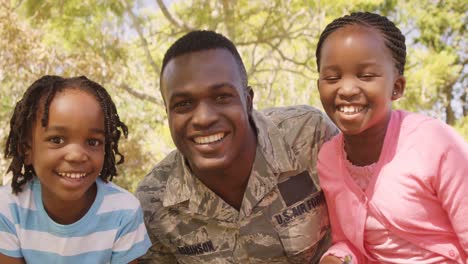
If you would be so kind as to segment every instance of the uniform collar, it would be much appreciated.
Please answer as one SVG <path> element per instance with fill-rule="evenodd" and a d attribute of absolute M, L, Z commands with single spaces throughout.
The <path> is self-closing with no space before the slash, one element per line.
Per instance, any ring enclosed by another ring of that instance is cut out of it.
<path fill-rule="evenodd" d="M 272 121 L 262 113 L 254 110 L 252 114 L 253 121 L 257 130 L 257 142 L 256 155 L 252 170 L 246 190 L 241 208 L 239 212 L 226 203 L 194 176 L 191 172 L 183 156 L 178 152 L 176 153 L 172 169 L 167 182 L 163 197 L 163 206 L 167 207 L 188 201 L 189 211 L 230 222 L 234 222 L 240 216 L 246 216 L 250 214 L 254 206 L 268 193 L 277 185 L 279 174 L 297 169 L 297 162 L 291 148 L 284 139 L 282 133 Z"/>

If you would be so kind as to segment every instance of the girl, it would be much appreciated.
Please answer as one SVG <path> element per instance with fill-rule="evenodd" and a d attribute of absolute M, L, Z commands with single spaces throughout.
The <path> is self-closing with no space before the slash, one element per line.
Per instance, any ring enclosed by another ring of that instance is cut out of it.
<path fill-rule="evenodd" d="M 448 126 L 437 120 L 417 114 L 401 111 L 391 110 L 391 103 L 402 96 L 405 88 L 404 70 L 406 53 L 405 38 L 397 27 L 385 17 L 370 13 L 354 13 L 335 20 L 326 27 L 319 39 L 316 56 L 319 74 L 318 87 L 322 104 L 327 114 L 342 132 L 324 145 L 319 155 L 318 168 L 321 185 L 325 192 L 332 226 L 334 244 L 324 256 L 321 263 L 466 263 L 468 251 L 468 197 L 465 193 L 468 188 L 468 144 Z"/>
<path fill-rule="evenodd" d="M 136 263 L 136 259 L 147 251 L 150 244 L 143 221 L 139 202 L 128 192 L 107 181 L 117 174 L 115 165 L 123 162 L 124 158 L 117 147 L 122 132 L 127 137 L 127 127 L 120 120 L 113 102 L 109 95 L 103 87 L 85 77 L 65 78 L 54 76 L 44 76 L 31 85 L 17 104 L 10 122 L 10 132 L 6 141 L 5 157 L 13 159 L 7 171 L 13 174 L 11 186 L 0 186 L 0 263 Z M 120 156 L 116 163 L 115 156 Z"/>

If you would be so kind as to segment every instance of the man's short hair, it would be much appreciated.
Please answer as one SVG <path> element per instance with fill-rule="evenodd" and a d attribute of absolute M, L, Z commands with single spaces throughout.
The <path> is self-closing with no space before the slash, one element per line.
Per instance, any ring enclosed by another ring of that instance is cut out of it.
<path fill-rule="evenodd" d="M 213 49 L 226 49 L 233 55 L 238 66 L 243 87 L 245 90 L 248 86 L 247 75 L 244 64 L 234 44 L 229 39 L 222 35 L 213 31 L 205 30 L 195 30 L 197 31 L 192 31 L 186 34 L 173 43 L 167 51 L 164 56 L 162 64 L 161 75 L 162 76 L 164 69 L 170 60 L 178 56 L 194 52 Z"/>

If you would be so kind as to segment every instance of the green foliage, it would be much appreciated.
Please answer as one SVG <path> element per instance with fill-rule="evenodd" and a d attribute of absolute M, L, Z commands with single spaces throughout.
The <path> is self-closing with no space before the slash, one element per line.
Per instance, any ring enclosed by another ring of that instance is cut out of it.
<path fill-rule="evenodd" d="M 432 1 L 360 0 L 317 1 L 313 0 L 183 0 L 175 1 L 169 6 L 154 6 L 165 1 L 118 0 L 0 0 L 0 97 L 0 139 L 5 137 L 7 125 L 13 106 L 28 85 L 43 74 L 84 75 L 106 86 L 117 105 L 121 118 L 130 128 L 129 140 L 122 140 L 122 148 L 126 161 L 119 169 L 119 175 L 114 181 L 130 190 L 134 190 L 139 180 L 174 147 L 167 127 L 165 109 L 159 91 L 159 77 L 162 57 L 170 44 L 183 34 L 193 29 L 211 29 L 221 32 L 234 41 L 244 60 L 249 76 L 249 84 L 254 88 L 256 108 L 295 104 L 310 104 L 320 107 L 316 84 L 315 48 L 320 33 L 331 20 L 354 11 L 370 11 L 389 16 L 400 27 L 407 37 L 408 54 L 406 71 L 407 85 L 404 98 L 397 103 L 397 107 L 429 114 L 445 120 L 467 138 L 468 124 L 463 107 L 467 105 L 466 62 L 467 58 L 466 27 L 468 20 L 465 0 Z M 7 162 L 0 158 L 0 171 L 4 171 Z"/>

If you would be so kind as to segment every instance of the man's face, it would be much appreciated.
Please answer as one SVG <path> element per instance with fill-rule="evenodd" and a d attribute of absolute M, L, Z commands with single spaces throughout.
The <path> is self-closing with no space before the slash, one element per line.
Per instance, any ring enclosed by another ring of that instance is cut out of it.
<path fill-rule="evenodd" d="M 174 58 L 166 65 L 161 80 L 161 88 L 168 115 L 168 120 L 172 138 L 176 146 L 188 161 L 191 168 L 195 173 L 217 173 L 221 175 L 225 169 L 242 164 L 235 164 L 241 157 L 254 149 L 243 144 L 247 137 L 253 136 L 252 129 L 249 121 L 249 117 L 252 107 L 252 96 L 242 85 L 242 81 L 238 66 L 234 57 L 227 49 L 212 49 L 185 54 Z"/>

